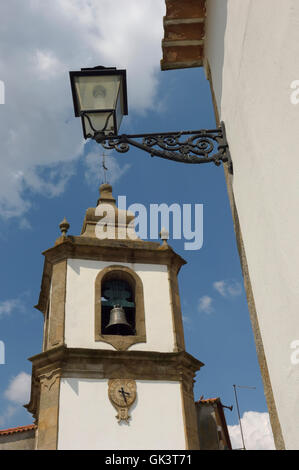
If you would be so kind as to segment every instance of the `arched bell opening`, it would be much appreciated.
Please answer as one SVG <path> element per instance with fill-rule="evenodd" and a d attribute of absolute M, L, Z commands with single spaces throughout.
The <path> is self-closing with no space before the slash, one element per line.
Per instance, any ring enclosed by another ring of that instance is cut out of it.
<path fill-rule="evenodd" d="M 123 336 L 136 334 L 136 311 L 135 296 L 134 281 L 126 279 L 123 272 L 111 272 L 103 279 L 101 289 L 101 308 L 102 312 L 101 321 L 101 335 L 119 335 Z"/>
<path fill-rule="evenodd" d="M 145 316 L 143 286 L 141 279 L 137 273 L 128 267 L 120 265 L 112 265 L 106 267 L 98 273 L 95 282 L 95 341 L 101 341 L 109 344 L 118 350 L 126 350 L 131 346 L 137 343 L 142 343 L 146 342 Z"/>

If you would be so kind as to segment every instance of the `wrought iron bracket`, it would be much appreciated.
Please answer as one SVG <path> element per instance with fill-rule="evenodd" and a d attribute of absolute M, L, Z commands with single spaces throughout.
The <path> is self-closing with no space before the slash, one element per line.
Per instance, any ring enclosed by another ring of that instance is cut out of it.
<path fill-rule="evenodd" d="M 94 129 L 94 136 L 90 135 L 96 142 L 101 144 L 106 150 L 115 150 L 120 153 L 127 153 L 132 145 L 133 146 L 147 152 L 153 157 L 155 156 L 177 162 L 193 164 L 209 163 L 213 162 L 217 166 L 227 162 L 229 173 L 233 175 L 233 166 L 226 136 L 225 126 L 222 121 L 220 127 L 216 129 L 208 130 L 186 131 L 159 133 L 128 135 L 124 134 L 120 135 L 114 135 L 106 134 L 102 131 L 98 131 Z"/>

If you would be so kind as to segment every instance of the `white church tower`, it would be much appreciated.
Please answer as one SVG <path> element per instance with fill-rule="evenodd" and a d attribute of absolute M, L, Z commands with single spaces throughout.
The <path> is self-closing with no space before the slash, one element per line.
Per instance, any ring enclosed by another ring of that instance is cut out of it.
<path fill-rule="evenodd" d="M 199 449 L 198 433 L 193 391 L 194 376 L 203 364 L 185 351 L 184 338 L 177 279 L 178 272 L 185 262 L 167 243 L 147 242 L 128 234 L 127 229 L 132 232 L 133 215 L 117 209 L 110 184 L 103 184 L 100 189 L 99 207 L 87 209 L 81 236 L 67 236 L 69 225 L 65 219 L 60 225 L 62 234 L 53 247 L 44 252 L 45 260 L 38 309 L 45 315 L 43 352 L 31 358 L 33 366 L 31 398 L 27 408 L 35 417 L 37 426 L 36 449 L 113 449 L 117 450 L 144 449 Z M 99 239 L 97 230 L 104 226 L 104 206 L 117 214 L 106 226 L 107 239 Z"/>

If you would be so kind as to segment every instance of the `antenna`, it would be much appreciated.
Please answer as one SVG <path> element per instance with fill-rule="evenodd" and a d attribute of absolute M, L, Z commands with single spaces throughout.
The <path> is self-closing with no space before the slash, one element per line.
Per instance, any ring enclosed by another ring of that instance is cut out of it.
<path fill-rule="evenodd" d="M 237 388 L 244 389 L 256 390 L 256 387 L 245 386 L 235 385 L 236 384 L 233 385 L 235 396 L 236 402 L 238 415 L 240 428 L 242 440 L 243 447 L 242 450 L 246 450 L 244 438 L 242 426 L 240 414 L 238 399 L 237 394 Z"/>

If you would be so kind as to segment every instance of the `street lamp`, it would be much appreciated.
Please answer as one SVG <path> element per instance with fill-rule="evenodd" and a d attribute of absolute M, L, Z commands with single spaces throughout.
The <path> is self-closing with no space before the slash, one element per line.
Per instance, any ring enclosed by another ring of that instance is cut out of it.
<path fill-rule="evenodd" d="M 126 70 L 118 70 L 115 68 L 107 68 L 99 66 L 94 68 L 84 68 L 76 72 L 70 72 L 70 76 L 75 115 L 77 117 L 81 117 L 82 121 L 83 131 L 85 139 L 90 138 L 94 138 L 94 134 L 99 130 L 105 134 L 117 134 L 123 115 L 128 115 L 127 100 L 126 75 Z"/>
<path fill-rule="evenodd" d="M 212 162 L 218 166 L 222 163 L 227 163 L 229 172 L 234 173 L 223 121 L 219 128 L 208 130 L 165 132 L 129 135 L 125 134 L 117 135 L 123 116 L 128 114 L 127 100 L 126 71 L 99 66 L 92 68 L 85 68 L 80 71 L 71 71 L 70 76 L 74 107 L 75 117 L 81 117 L 84 137 L 92 139 L 101 144 L 105 149 L 112 150 L 122 153 L 126 152 L 133 146 L 145 151 L 151 155 L 174 161 L 193 164 L 208 163 Z"/>

